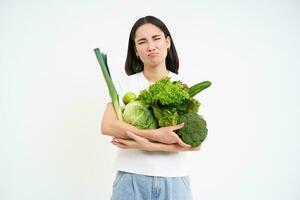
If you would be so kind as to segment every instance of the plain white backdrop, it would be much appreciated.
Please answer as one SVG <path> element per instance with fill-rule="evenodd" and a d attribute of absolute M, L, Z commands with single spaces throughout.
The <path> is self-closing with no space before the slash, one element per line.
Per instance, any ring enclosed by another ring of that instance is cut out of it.
<path fill-rule="evenodd" d="M 299 75 L 300 59 L 300 5 L 298 1 L 273 1 L 269 0 L 253 1 L 170 1 L 136 1 L 69 1 L 12 1 L 0 0 L 0 100 L 1 106 L 0 125 L 0 200 L 84 200 L 109 200 L 114 173 L 114 157 L 117 149 L 110 142 L 110 138 L 100 135 L 100 121 L 109 95 L 93 50 L 96 46 L 108 54 L 108 62 L 114 77 L 125 73 L 123 68 L 126 55 L 129 32 L 133 24 L 138 18 L 148 15 L 154 15 L 166 23 L 173 37 L 180 59 L 180 74 L 191 83 L 206 80 L 212 81 L 213 85 L 198 97 L 202 105 L 200 112 L 208 122 L 209 134 L 201 150 L 193 153 L 193 161 L 187 164 L 191 166 L 192 186 L 195 200 L 280 200 L 284 199 L 293 200 L 300 199 L 299 117 L 300 113 Z"/>

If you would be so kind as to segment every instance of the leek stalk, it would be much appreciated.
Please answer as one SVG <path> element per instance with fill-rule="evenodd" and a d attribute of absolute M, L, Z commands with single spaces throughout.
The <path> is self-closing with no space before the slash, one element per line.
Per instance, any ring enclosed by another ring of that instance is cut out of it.
<path fill-rule="evenodd" d="M 119 101 L 119 96 L 114 85 L 110 74 L 108 65 L 107 64 L 107 55 L 102 53 L 101 52 L 99 48 L 95 48 L 94 51 L 96 55 L 97 59 L 102 71 L 105 81 L 107 85 L 114 109 L 116 113 L 119 120 L 123 122 L 122 111 Z"/>

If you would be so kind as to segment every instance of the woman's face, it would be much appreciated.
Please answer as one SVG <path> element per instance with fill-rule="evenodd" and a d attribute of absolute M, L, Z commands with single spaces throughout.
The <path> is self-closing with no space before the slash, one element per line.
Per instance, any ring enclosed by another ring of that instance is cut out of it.
<path fill-rule="evenodd" d="M 166 65 L 165 64 L 165 59 L 167 55 L 167 50 L 170 46 L 170 38 L 168 37 L 166 38 L 162 30 L 156 26 L 150 23 L 148 23 L 141 26 L 136 30 L 135 37 L 135 50 L 136 54 L 141 60 L 144 64 L 144 67 L 151 66 L 149 67 L 158 66 L 162 64 Z"/>

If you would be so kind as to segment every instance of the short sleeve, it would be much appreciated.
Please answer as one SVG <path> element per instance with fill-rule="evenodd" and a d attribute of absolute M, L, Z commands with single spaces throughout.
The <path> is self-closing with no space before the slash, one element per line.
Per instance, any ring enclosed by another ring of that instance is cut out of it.
<path fill-rule="evenodd" d="M 123 77 L 119 77 L 113 80 L 113 82 L 117 91 L 117 92 L 119 96 L 119 101 L 121 106 L 124 106 L 122 98 L 128 90 L 127 87 L 127 81 L 126 77 L 122 76 Z"/>

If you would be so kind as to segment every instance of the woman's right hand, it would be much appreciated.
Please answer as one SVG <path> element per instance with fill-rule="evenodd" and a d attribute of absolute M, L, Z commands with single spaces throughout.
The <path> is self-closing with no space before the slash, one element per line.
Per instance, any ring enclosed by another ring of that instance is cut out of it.
<path fill-rule="evenodd" d="M 187 148 L 191 147 L 191 145 L 184 143 L 180 138 L 175 132 L 175 131 L 184 127 L 184 123 L 181 123 L 181 124 L 170 126 L 165 127 L 161 127 L 157 129 L 147 130 L 145 131 L 152 131 L 151 138 L 148 138 L 154 141 L 166 144 L 177 144 L 183 147 L 187 147 Z"/>

